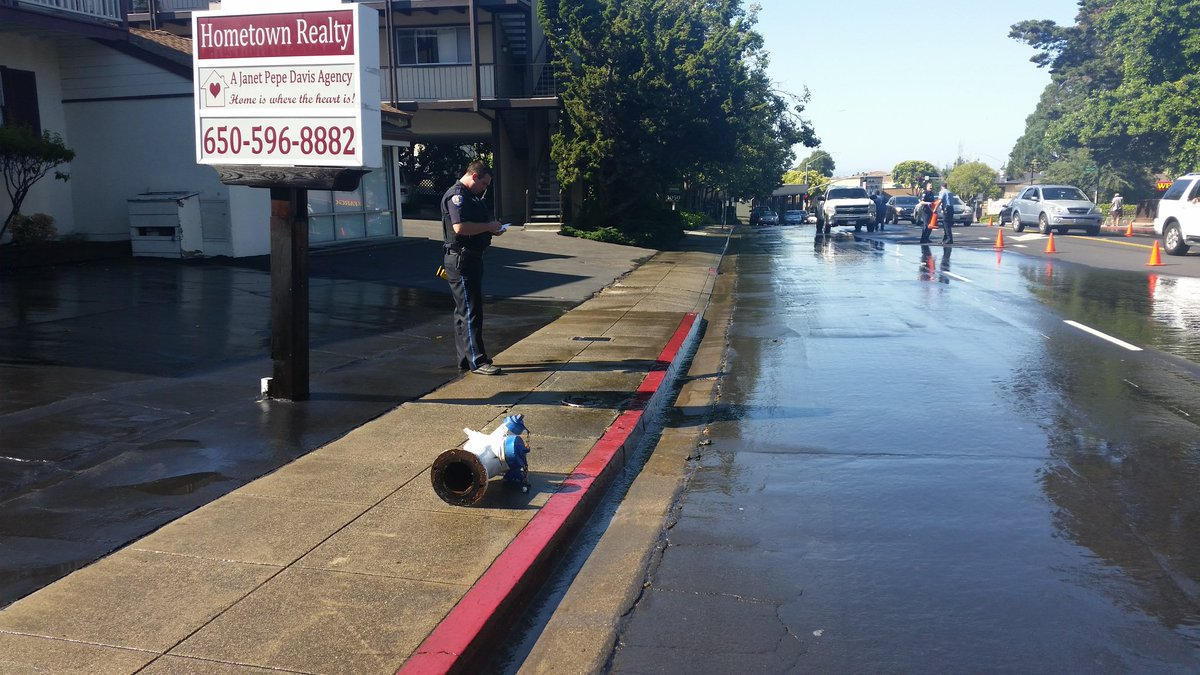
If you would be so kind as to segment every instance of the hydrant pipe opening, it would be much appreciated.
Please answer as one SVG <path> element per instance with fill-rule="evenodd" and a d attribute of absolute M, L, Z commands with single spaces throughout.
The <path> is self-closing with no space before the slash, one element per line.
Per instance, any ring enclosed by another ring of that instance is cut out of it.
<path fill-rule="evenodd" d="M 455 448 L 441 453 L 432 464 L 431 481 L 436 494 L 445 502 L 452 505 L 465 506 L 473 504 L 480 500 L 486 491 L 488 477 L 484 466 L 475 455 L 460 448 Z"/>

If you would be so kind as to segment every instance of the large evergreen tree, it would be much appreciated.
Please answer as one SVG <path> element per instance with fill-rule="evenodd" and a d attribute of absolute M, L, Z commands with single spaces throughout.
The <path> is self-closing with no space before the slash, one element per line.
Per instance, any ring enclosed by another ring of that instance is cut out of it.
<path fill-rule="evenodd" d="M 811 126 L 798 117 L 804 101 L 790 107 L 784 96 L 772 90 L 765 72 L 766 60 L 761 37 L 753 30 L 755 15 L 744 11 L 739 0 L 540 0 L 539 8 L 563 83 L 564 127 L 552 140 L 552 153 L 562 185 L 585 185 L 585 217 L 632 232 L 646 226 L 644 215 L 660 208 L 670 187 L 719 188 L 736 196 L 754 196 L 774 188 L 791 158 L 791 148 L 799 142 L 816 143 Z"/>
<path fill-rule="evenodd" d="M 1050 69 L 1052 80 L 1009 159 L 1009 173 L 1021 173 L 1034 164 L 1055 175 L 1068 176 L 1084 172 L 1084 178 L 1099 175 L 1101 192 L 1146 186 L 1149 172 L 1164 171 L 1172 174 L 1200 168 L 1200 0 L 1081 0 L 1075 26 L 1060 26 L 1050 21 L 1027 21 L 1014 25 L 1010 35 L 1040 50 L 1031 60 Z"/>

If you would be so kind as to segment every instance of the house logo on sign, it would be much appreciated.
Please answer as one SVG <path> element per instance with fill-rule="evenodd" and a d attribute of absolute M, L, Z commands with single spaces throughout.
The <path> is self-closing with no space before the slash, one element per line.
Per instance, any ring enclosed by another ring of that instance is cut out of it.
<path fill-rule="evenodd" d="M 219 74 L 212 71 L 202 84 L 202 90 L 201 94 L 204 108 L 210 108 L 225 107 L 225 102 L 226 86 Z"/>

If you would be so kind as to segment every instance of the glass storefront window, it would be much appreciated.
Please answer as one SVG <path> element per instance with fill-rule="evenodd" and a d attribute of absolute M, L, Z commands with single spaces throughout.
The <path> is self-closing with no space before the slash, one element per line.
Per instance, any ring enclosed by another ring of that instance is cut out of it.
<path fill-rule="evenodd" d="M 321 243 L 395 235 L 395 224 L 393 218 L 395 211 L 391 175 L 393 162 L 386 160 L 384 168 L 374 170 L 362 177 L 358 189 L 350 191 L 308 191 L 309 243 Z M 392 156 L 389 150 L 385 155 Z"/>

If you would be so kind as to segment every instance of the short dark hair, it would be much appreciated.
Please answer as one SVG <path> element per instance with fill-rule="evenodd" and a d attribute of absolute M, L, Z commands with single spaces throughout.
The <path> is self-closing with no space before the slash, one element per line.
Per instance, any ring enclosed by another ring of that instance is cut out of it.
<path fill-rule="evenodd" d="M 471 175 L 488 176 L 492 176 L 492 171 L 491 167 L 481 160 L 474 160 L 468 164 L 465 173 Z"/>

